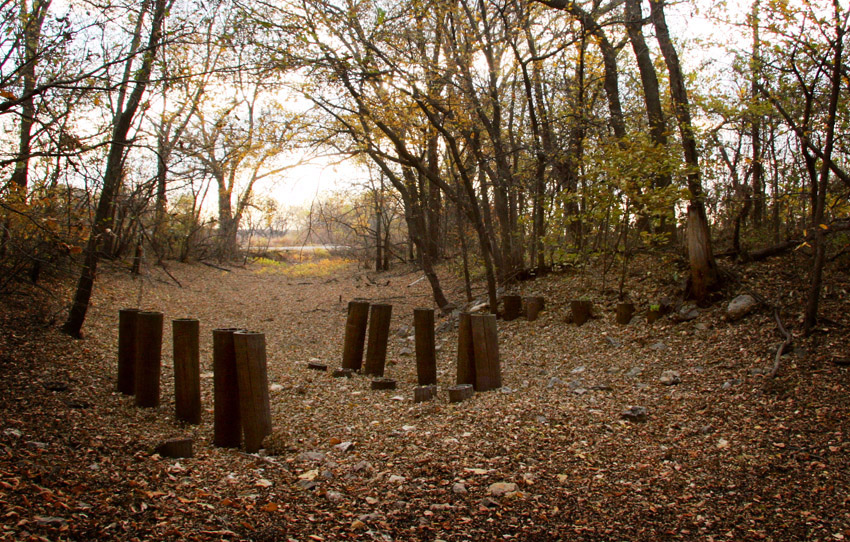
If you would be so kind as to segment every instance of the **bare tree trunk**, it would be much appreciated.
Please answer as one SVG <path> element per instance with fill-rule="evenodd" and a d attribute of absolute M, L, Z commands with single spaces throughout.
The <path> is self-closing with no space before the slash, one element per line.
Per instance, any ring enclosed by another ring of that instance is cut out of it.
<path fill-rule="evenodd" d="M 129 142 L 128 135 L 135 114 L 140 104 L 149 80 L 157 50 L 161 42 L 161 30 L 166 11 L 166 0 L 154 0 L 150 34 L 141 67 L 135 72 L 135 84 L 126 105 L 116 113 L 111 142 L 104 175 L 103 186 L 86 248 L 84 262 L 68 318 L 62 328 L 65 333 L 78 338 L 87 313 L 100 255 L 99 247 L 104 235 L 112 224 L 114 199 L 122 179 L 123 162 Z"/>
<path fill-rule="evenodd" d="M 699 155 L 692 125 L 688 98 L 678 56 L 670 37 L 663 10 L 663 0 L 650 0 L 651 14 L 658 42 L 666 63 L 670 80 L 670 89 L 682 141 L 686 164 L 688 168 L 687 179 L 690 198 L 687 214 L 687 244 L 690 267 L 690 294 L 699 302 L 705 301 L 709 293 L 718 286 L 719 279 L 711 245 L 710 232 L 706 214 L 700 176 Z"/>

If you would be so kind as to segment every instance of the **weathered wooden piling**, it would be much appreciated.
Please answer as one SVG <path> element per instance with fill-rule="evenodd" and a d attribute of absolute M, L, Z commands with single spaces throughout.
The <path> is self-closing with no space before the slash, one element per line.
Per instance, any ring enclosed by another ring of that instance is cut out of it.
<path fill-rule="evenodd" d="M 137 315 L 141 310 L 136 308 L 119 309 L 118 361 L 117 390 L 124 395 L 133 395 L 135 391 L 136 336 Z"/>
<path fill-rule="evenodd" d="M 365 301 L 350 301 L 348 305 L 348 312 L 345 330 L 343 353 L 342 367 L 354 371 L 359 371 L 362 366 L 363 357 L 369 311 L 369 303 Z"/>
<path fill-rule="evenodd" d="M 434 310 L 426 308 L 414 309 L 415 350 L 417 365 L 418 384 L 421 386 L 437 384 L 434 315 Z"/>
<path fill-rule="evenodd" d="M 220 447 L 239 447 L 242 433 L 238 382 L 236 370 L 236 355 L 233 335 L 239 329 L 233 328 L 213 329 L 214 411 L 214 445 Z"/>
<path fill-rule="evenodd" d="M 236 356 L 236 368 L 239 391 L 240 412 L 244 437 L 244 448 L 247 453 L 256 453 L 260 449 L 264 438 L 271 433 L 272 428 L 268 384 L 265 334 L 248 331 L 238 331 L 233 334 L 233 338 Z"/>
<path fill-rule="evenodd" d="M 392 309 L 392 305 L 386 304 L 373 304 L 370 309 L 370 313 L 368 327 L 368 339 L 365 364 L 364 373 L 368 375 L 383 376 L 385 368 L 386 356 Z"/>
<path fill-rule="evenodd" d="M 471 323 L 475 364 L 475 391 L 481 392 L 501 388 L 501 376 L 496 319 L 495 315 L 489 314 L 487 315 L 471 315 Z"/>
<path fill-rule="evenodd" d="M 173 352 L 176 419 L 193 424 L 201 424 L 200 364 L 199 359 L 199 321 L 195 319 L 176 319 L 172 321 Z"/>
<path fill-rule="evenodd" d="M 135 351 L 135 406 L 151 408 L 159 405 L 161 363 L 161 354 L 163 323 L 163 313 L 154 311 L 141 311 L 137 313 Z"/>

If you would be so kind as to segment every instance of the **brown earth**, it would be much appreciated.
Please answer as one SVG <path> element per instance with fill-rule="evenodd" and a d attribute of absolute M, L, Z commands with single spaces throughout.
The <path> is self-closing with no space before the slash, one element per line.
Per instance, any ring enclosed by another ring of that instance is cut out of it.
<path fill-rule="evenodd" d="M 796 337 L 793 353 L 783 358 L 777 379 L 766 377 L 781 339 L 767 304 L 737 323 L 724 320 L 725 300 L 701 310 L 696 320 L 678 323 L 668 316 L 649 326 L 642 315 L 651 303 L 674 289 L 672 276 L 644 262 L 626 284 L 640 311 L 627 327 L 614 324 L 614 296 L 595 272 L 561 274 L 519 284 L 517 292 L 547 297 L 539 321 L 498 321 L 504 388 L 451 405 L 443 388 L 434 402 L 414 404 L 415 358 L 401 349 L 411 347 L 412 308 L 432 305 L 427 283 L 411 268 L 376 275 L 348 267 L 332 276 L 292 276 L 281 266 L 254 264 L 227 272 L 205 266 L 169 264 L 170 276 L 155 268 L 136 281 L 119 269 L 101 275 L 81 342 L 56 331 L 71 288 L 60 283 L 2 300 L 0 310 L 0 540 L 640 540 L 840 540 L 850 536 L 848 369 L 832 362 L 849 356 L 847 274 L 832 271 L 821 312 L 829 317 L 810 340 Z M 191 316 L 201 320 L 203 424 L 184 426 L 174 420 L 170 324 L 165 330 L 161 407 L 141 410 L 115 389 L 118 309 L 133 306 L 164 311 L 166 320 Z M 274 433 L 267 451 L 256 455 L 212 446 L 211 329 L 220 327 L 248 328 L 266 333 Z M 365 376 L 342 380 L 306 368 L 311 360 L 339 366 L 347 301 L 357 297 L 394 304 L 387 376 L 398 379 L 398 390 L 372 391 Z M 803 298 L 800 263 L 791 258 L 735 271 L 727 282 L 727 295 L 754 291 L 779 308 L 787 326 L 796 331 Z M 453 385 L 456 333 L 449 317 L 437 317 L 439 386 Z M 176 436 L 194 437 L 195 458 L 166 460 L 151 452 L 159 441 Z M 570 297 L 593 298 L 597 317 L 581 327 L 564 323 Z M 646 422 L 626 422 L 620 414 L 632 405 L 646 408 Z M 659 378 L 668 369 L 679 372 L 680 384 L 664 386 Z M 453 300 L 463 297 L 458 283 L 446 281 Z"/>

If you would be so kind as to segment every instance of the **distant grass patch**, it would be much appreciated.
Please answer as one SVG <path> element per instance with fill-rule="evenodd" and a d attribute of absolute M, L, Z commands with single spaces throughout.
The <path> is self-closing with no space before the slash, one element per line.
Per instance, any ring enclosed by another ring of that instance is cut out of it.
<path fill-rule="evenodd" d="M 256 272 L 262 274 L 266 273 L 279 274 L 291 277 L 319 277 L 328 276 L 342 270 L 354 262 L 354 260 L 338 257 L 312 258 L 296 263 L 284 262 L 262 257 L 254 259 L 254 263 L 260 266 Z"/>

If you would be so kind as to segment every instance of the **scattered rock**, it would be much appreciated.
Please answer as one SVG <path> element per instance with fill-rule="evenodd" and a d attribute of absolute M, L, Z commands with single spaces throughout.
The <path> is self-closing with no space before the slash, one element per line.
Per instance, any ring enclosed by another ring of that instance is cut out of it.
<path fill-rule="evenodd" d="M 367 461 L 363 460 L 364 461 L 360 461 L 352 466 L 352 471 L 355 472 L 364 472 L 362 471 L 368 472 L 373 470 L 372 464 Z"/>
<path fill-rule="evenodd" d="M 299 479 L 296 483 L 296 485 L 305 490 L 310 490 L 314 489 L 317 485 L 316 481 L 311 480 Z"/>
<path fill-rule="evenodd" d="M 351 530 L 356 531 L 366 529 L 366 524 L 362 521 L 358 519 L 357 519 L 352 522 L 351 526 Z"/>
<path fill-rule="evenodd" d="M 497 482 L 490 485 L 487 490 L 488 495 L 493 496 L 502 496 L 509 493 L 513 493 L 517 491 L 518 487 L 516 483 L 510 482 Z"/>
<path fill-rule="evenodd" d="M 388 479 L 389 484 L 390 483 L 399 484 L 403 484 L 406 480 L 406 478 L 402 476 L 398 475 L 391 475 Z"/>
<path fill-rule="evenodd" d="M 607 344 L 612 347 L 614 348 L 618 348 L 622 346 L 622 343 L 618 339 L 607 336 L 604 337 L 604 338 Z"/>
<path fill-rule="evenodd" d="M 768 369 L 760 368 L 753 368 L 755 369 L 750 369 L 749 374 L 752 376 L 763 376 L 769 374 L 770 371 Z"/>
<path fill-rule="evenodd" d="M 634 378 L 642 374 L 643 370 L 644 370 L 643 367 L 638 366 L 630 369 L 626 372 L 625 376 L 630 378 Z"/>
<path fill-rule="evenodd" d="M 546 387 L 548 388 L 546 389 L 551 389 L 558 385 L 564 384 L 563 383 L 563 382 L 560 378 L 556 377 L 551 377 L 548 382 Z"/>
<path fill-rule="evenodd" d="M 728 305 L 726 311 L 726 318 L 730 321 L 735 321 L 742 318 L 754 310 L 758 305 L 758 303 L 754 297 L 748 294 L 736 296 Z"/>
<path fill-rule="evenodd" d="M 645 407 L 637 406 L 633 406 L 626 410 L 621 413 L 621 418 L 627 421 L 634 422 L 645 422 L 647 417 L 647 411 Z"/>
<path fill-rule="evenodd" d="M 487 509 L 492 509 L 497 508 L 501 505 L 499 502 L 489 497 L 485 497 L 480 503 L 482 508 Z"/>
<path fill-rule="evenodd" d="M 401 356 L 405 356 L 412 355 L 414 352 L 412 348 L 405 346 L 406 347 L 402 347 L 399 351 L 399 355 Z"/>
<path fill-rule="evenodd" d="M 327 499 L 331 501 L 332 502 L 339 502 L 343 499 L 343 495 L 339 492 L 335 491 L 328 491 L 325 495 Z"/>
<path fill-rule="evenodd" d="M 669 386 L 676 385 L 681 382 L 681 378 L 680 374 L 676 371 L 670 370 L 665 370 L 662 374 L 659 380 L 662 385 Z"/>
<path fill-rule="evenodd" d="M 580 366 L 571 370 L 571 374 L 578 374 L 582 373 L 586 370 L 585 366 Z"/>
<path fill-rule="evenodd" d="M 741 384 L 741 380 L 737 379 L 731 379 L 731 380 L 724 382 L 724 383 L 721 387 L 722 390 L 728 390 L 732 388 L 734 386 Z"/>
<path fill-rule="evenodd" d="M 602 384 L 592 385 L 590 389 L 594 391 L 611 391 L 612 389 L 610 385 L 603 383 Z"/>
<path fill-rule="evenodd" d="M 572 389 L 572 393 L 579 396 L 583 395 L 587 393 L 587 389 L 579 387 L 578 388 Z"/>
<path fill-rule="evenodd" d="M 459 495 L 463 495 L 468 493 L 468 491 L 466 487 L 463 483 L 457 482 L 452 485 L 452 492 L 455 494 Z"/>
<path fill-rule="evenodd" d="M 306 462 L 315 462 L 320 463 L 325 461 L 326 457 L 324 453 L 312 451 L 308 451 L 302 453 L 297 456 L 296 460 Z"/>
<path fill-rule="evenodd" d="M 342 368 L 338 368 L 333 371 L 332 375 L 334 378 L 338 378 L 342 377 L 351 378 L 354 372 L 352 369 Z"/>
<path fill-rule="evenodd" d="M 63 518 L 59 517 L 41 516 L 36 516 L 36 524 L 41 527 L 56 528 L 61 528 L 67 525 L 67 520 Z"/>
<path fill-rule="evenodd" d="M 662 351 L 667 349 L 669 347 L 664 343 L 660 341 L 655 343 L 650 346 L 650 349 L 657 351 Z"/>
<path fill-rule="evenodd" d="M 683 306 L 680 310 L 675 313 L 673 317 L 674 320 L 680 322 L 685 322 L 694 320 L 699 317 L 700 313 L 699 308 L 695 305 L 689 304 Z"/>
<path fill-rule="evenodd" d="M 344 453 L 349 451 L 354 448 L 354 443 L 350 441 L 346 441 L 341 443 L 334 446 L 335 449 L 339 451 Z"/>
<path fill-rule="evenodd" d="M 16 438 L 20 438 L 22 435 L 21 431 L 18 430 L 13 428 L 8 428 L 4 430 L 4 435 Z"/>
<path fill-rule="evenodd" d="M 433 504 L 429 506 L 429 510 L 436 512 L 441 511 L 443 511 L 451 509 L 451 505 L 447 503 L 436 503 L 438 504 Z"/>
<path fill-rule="evenodd" d="M 273 384 L 272 384 L 269 389 L 271 392 L 275 392 L 283 390 L 283 386 L 277 383 Z"/>

